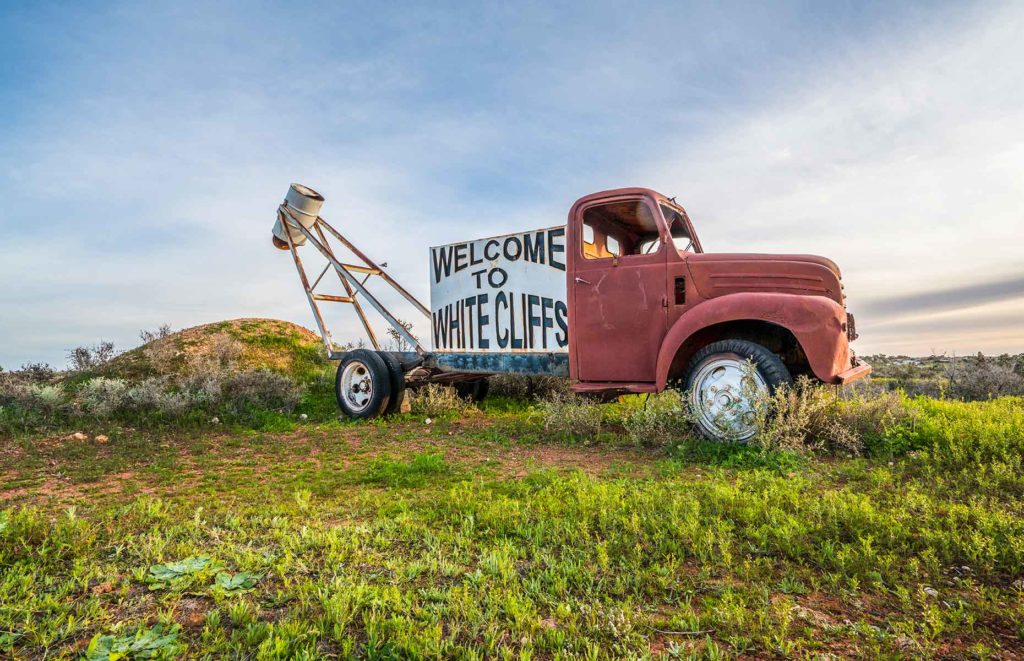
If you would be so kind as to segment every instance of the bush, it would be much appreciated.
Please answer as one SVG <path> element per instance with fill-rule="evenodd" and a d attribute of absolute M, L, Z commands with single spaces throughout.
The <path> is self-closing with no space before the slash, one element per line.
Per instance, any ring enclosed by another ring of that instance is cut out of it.
<path fill-rule="evenodd" d="M 222 381 L 220 388 L 222 401 L 231 409 L 238 412 L 252 408 L 262 408 L 288 412 L 292 411 L 301 399 L 302 389 L 292 379 L 268 369 L 257 369 L 228 373 Z M 210 393 L 209 387 L 205 392 Z"/>
<path fill-rule="evenodd" d="M 957 362 L 950 372 L 948 394 L 957 399 L 965 401 L 982 401 L 1005 396 L 1024 396 L 1024 376 L 1016 372 L 1014 368 L 1008 365 L 1003 365 L 979 355 L 978 357 L 970 361 Z"/>
<path fill-rule="evenodd" d="M 233 370 L 244 348 L 242 343 L 227 333 L 220 333 L 214 336 L 202 352 L 191 355 L 188 359 L 188 372 L 194 375 L 217 374 L 226 370 Z"/>
<path fill-rule="evenodd" d="M 173 339 L 161 338 L 148 343 L 143 349 L 143 353 L 149 364 L 157 373 L 166 374 L 172 370 L 179 353 L 177 345 Z"/>
<path fill-rule="evenodd" d="M 424 386 L 416 389 L 411 396 L 410 402 L 411 412 L 418 415 L 432 416 L 453 415 L 464 414 L 477 408 L 471 401 L 459 397 L 454 388 L 436 383 L 429 383 Z"/>
<path fill-rule="evenodd" d="M 825 444 L 819 433 L 827 426 L 828 410 L 838 398 L 826 388 L 816 386 L 806 377 L 801 377 L 793 387 L 782 386 L 776 388 L 772 394 L 764 396 L 755 405 L 755 414 L 758 430 L 753 440 L 762 447 L 774 450 L 805 451 L 822 449 Z M 844 445 L 850 441 L 837 428 L 828 435 L 842 435 L 838 442 Z"/>
<path fill-rule="evenodd" d="M 162 324 L 155 331 L 151 331 L 144 329 L 140 331 L 139 336 L 144 344 L 154 342 L 154 341 L 166 338 L 172 335 L 172 330 L 169 324 Z"/>
<path fill-rule="evenodd" d="M 629 412 L 623 417 L 623 425 L 627 434 L 634 444 L 664 446 L 683 438 L 691 437 L 692 416 L 679 391 L 669 390 L 647 398 L 643 407 Z"/>
<path fill-rule="evenodd" d="M 585 399 L 573 393 L 554 394 L 548 399 L 542 402 L 540 406 L 544 422 L 545 429 L 561 436 L 576 439 L 581 439 L 595 436 L 600 432 L 602 423 L 603 413 L 601 406 L 594 400 Z"/>
<path fill-rule="evenodd" d="M 126 381 L 119 379 L 97 377 L 83 383 L 79 390 L 79 396 L 84 406 L 90 413 L 102 417 L 108 416 L 122 409 L 126 400 L 129 387 Z"/>
<path fill-rule="evenodd" d="M 223 372 L 174 382 L 165 377 L 152 377 L 133 383 L 118 379 L 98 377 L 85 382 L 79 390 L 79 397 L 88 412 L 99 417 L 106 417 L 138 413 L 155 414 L 170 418 L 179 417 L 193 411 L 223 411 L 228 414 L 247 414 L 256 408 L 288 412 L 293 411 L 302 396 L 301 388 L 287 377 L 265 369 L 238 372 Z"/>
<path fill-rule="evenodd" d="M 94 369 L 105 364 L 117 355 L 114 343 L 109 341 L 101 341 L 100 343 L 91 347 L 81 346 L 74 348 L 68 353 L 68 357 L 71 371 L 79 372 Z"/>
<path fill-rule="evenodd" d="M 34 383 L 45 383 L 54 379 L 55 372 L 49 364 L 43 363 L 30 363 L 22 366 L 21 369 L 14 373 L 13 376 Z"/>
<path fill-rule="evenodd" d="M 773 394 L 764 398 L 755 408 L 759 431 L 753 441 L 767 449 L 803 452 L 812 451 L 851 455 L 862 455 L 870 447 L 877 447 L 892 431 L 913 421 L 917 413 L 901 393 L 889 392 L 868 396 L 855 393 L 843 400 L 831 387 L 817 384 L 802 376 L 793 387 L 778 387 Z"/>
<path fill-rule="evenodd" d="M 132 385 L 127 391 L 125 401 L 128 410 L 144 413 L 152 413 L 174 418 L 183 414 L 193 407 L 196 402 L 188 391 L 179 391 L 172 389 L 164 378 L 158 377 L 150 377 Z"/>

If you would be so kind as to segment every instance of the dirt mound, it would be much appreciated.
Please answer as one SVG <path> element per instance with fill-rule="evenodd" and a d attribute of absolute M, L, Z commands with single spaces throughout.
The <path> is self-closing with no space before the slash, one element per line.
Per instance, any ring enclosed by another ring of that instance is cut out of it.
<path fill-rule="evenodd" d="M 222 364 L 229 363 L 243 369 L 263 367 L 275 370 L 298 380 L 308 380 L 323 372 L 329 363 L 320 337 L 308 329 L 282 320 L 252 318 L 244 318 L 207 324 L 186 329 L 152 341 L 122 354 L 93 371 L 90 375 L 131 379 L 164 374 L 173 374 L 188 371 L 201 361 L 214 361 Z"/>

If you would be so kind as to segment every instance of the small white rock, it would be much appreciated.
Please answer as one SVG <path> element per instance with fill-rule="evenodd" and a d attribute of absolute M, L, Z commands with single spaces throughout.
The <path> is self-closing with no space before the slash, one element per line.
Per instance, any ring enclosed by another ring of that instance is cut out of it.
<path fill-rule="evenodd" d="M 302 421 L 304 421 L 308 420 L 308 415 L 304 413 L 299 416 Z"/>
<path fill-rule="evenodd" d="M 214 425 L 216 425 L 220 423 L 220 422 L 219 418 L 215 416 L 210 419 L 210 423 Z"/>
<path fill-rule="evenodd" d="M 929 596 L 935 598 L 939 595 L 938 591 L 931 587 L 926 587 L 922 589 L 924 593 Z"/>
<path fill-rule="evenodd" d="M 432 419 L 428 417 L 428 418 L 425 419 L 425 424 L 429 425 L 432 423 Z"/>

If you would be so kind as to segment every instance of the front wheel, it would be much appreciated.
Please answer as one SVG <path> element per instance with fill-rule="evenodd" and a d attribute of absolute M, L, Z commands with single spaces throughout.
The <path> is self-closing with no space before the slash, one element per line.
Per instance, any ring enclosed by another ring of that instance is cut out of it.
<path fill-rule="evenodd" d="M 385 362 L 377 353 L 364 349 L 357 349 L 346 354 L 339 365 L 336 378 L 336 395 L 339 406 L 345 414 L 354 419 L 367 419 L 383 414 L 387 408 L 391 393 L 391 375 Z"/>
<path fill-rule="evenodd" d="M 684 380 L 697 429 L 703 435 L 712 440 L 738 442 L 747 441 L 757 433 L 757 406 L 779 386 L 792 384 L 792 378 L 786 366 L 776 354 L 756 343 L 744 340 L 722 340 L 708 345 L 694 355 L 686 369 Z"/>

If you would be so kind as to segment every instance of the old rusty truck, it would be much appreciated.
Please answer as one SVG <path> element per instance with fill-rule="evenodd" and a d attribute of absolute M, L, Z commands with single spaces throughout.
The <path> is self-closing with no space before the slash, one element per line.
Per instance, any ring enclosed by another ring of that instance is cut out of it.
<path fill-rule="evenodd" d="M 857 336 L 853 315 L 848 312 L 839 268 L 829 259 L 812 255 L 705 252 L 685 209 L 673 199 L 646 188 L 623 188 L 586 195 L 572 205 L 565 225 L 430 247 L 429 252 L 430 307 L 423 304 L 318 214 L 325 199 L 310 188 L 293 183 L 278 211 L 273 244 L 291 253 L 329 356 L 338 361 L 336 392 L 340 408 L 354 419 L 385 415 L 398 409 L 405 390 L 433 382 L 453 385 L 461 395 L 481 399 L 486 395 L 488 375 L 507 373 L 566 377 L 575 392 L 604 396 L 681 389 L 700 432 L 714 439 L 742 441 L 756 433 L 755 401 L 801 374 L 828 384 L 845 384 L 867 375 L 871 368 L 856 357 L 849 345 Z M 340 350 L 331 339 L 318 305 L 325 301 L 352 304 L 373 347 Z M 380 277 L 421 313 L 429 324 L 430 346 L 425 346 L 367 287 L 371 278 Z M 399 345 L 384 351 L 366 314 L 366 305 L 384 317 Z M 297 249 L 311 243 L 327 263 L 312 284 Z M 317 289 L 331 269 L 338 275 L 340 294 L 320 294 Z M 346 263 L 336 255 L 331 238 L 356 258 Z"/>

